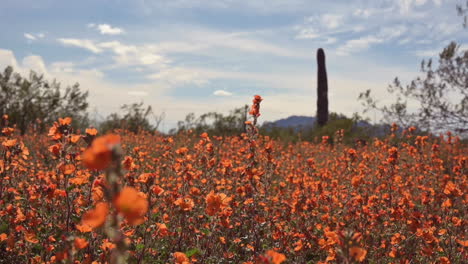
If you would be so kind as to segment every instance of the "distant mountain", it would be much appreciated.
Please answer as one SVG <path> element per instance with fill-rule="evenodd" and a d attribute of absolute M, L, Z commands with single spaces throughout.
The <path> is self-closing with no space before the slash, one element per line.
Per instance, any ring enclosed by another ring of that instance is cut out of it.
<path fill-rule="evenodd" d="M 271 127 L 290 128 L 288 127 L 297 128 L 310 128 L 314 126 L 316 121 L 316 117 L 304 116 L 299 116 L 293 115 L 295 116 L 290 116 L 286 118 L 278 120 L 271 122 L 266 122 L 265 121 L 264 126 Z"/>
<path fill-rule="evenodd" d="M 304 116 L 298 116 L 294 115 L 286 118 L 270 122 L 265 122 L 263 125 L 264 128 L 293 128 L 294 130 L 309 129 L 314 127 L 316 123 L 316 117 Z M 372 124 L 366 121 L 357 121 L 356 127 L 365 130 L 369 135 L 378 136 L 383 136 L 387 134 L 390 130 L 390 125 L 380 124 Z M 342 115 L 341 118 L 347 118 Z"/>

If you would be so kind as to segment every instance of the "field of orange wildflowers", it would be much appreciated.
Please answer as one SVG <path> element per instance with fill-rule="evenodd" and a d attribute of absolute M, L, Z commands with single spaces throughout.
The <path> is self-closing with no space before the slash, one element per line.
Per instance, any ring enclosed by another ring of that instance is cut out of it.
<path fill-rule="evenodd" d="M 223 138 L 202 134 L 185 133 L 173 137 L 146 133 L 134 134 L 124 131 L 102 136 L 93 127 L 81 133 L 72 127 L 70 118 L 59 119 L 46 135 L 34 134 L 18 135 L 13 127 L 4 126 L 0 139 L 0 263 L 301 263 L 466 263 L 468 242 L 467 231 L 467 183 L 468 152 L 458 139 L 449 134 L 435 138 L 413 135 L 412 127 L 397 135 L 395 126 L 388 138 L 352 147 L 340 143 L 341 134 L 338 130 L 333 146 L 326 137 L 320 145 L 307 142 L 288 144 L 258 135 L 256 122 L 260 112 L 261 97 L 255 97 L 251 112 L 253 120 L 246 123 L 247 133 L 240 136 Z"/>

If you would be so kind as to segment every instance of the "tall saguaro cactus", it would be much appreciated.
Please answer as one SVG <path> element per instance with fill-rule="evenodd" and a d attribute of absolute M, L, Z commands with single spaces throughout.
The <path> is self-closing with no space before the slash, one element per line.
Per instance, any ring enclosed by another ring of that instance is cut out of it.
<path fill-rule="evenodd" d="M 328 119 L 328 85 L 326 68 L 325 59 L 325 54 L 323 49 L 319 48 L 317 51 L 317 64 L 318 68 L 317 75 L 317 122 L 319 126 L 323 126 L 327 123 Z"/>

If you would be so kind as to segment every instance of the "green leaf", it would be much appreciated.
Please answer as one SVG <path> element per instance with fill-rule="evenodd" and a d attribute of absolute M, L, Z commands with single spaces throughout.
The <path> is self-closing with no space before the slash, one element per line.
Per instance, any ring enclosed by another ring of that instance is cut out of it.
<path fill-rule="evenodd" d="M 0 233 L 5 233 L 8 229 L 8 224 L 4 222 L 3 221 L 0 225 Z"/>
<path fill-rule="evenodd" d="M 186 256 L 189 258 L 197 254 L 201 254 L 201 251 L 199 249 L 195 248 L 193 249 L 191 249 L 185 252 Z"/>
<path fill-rule="evenodd" d="M 211 235 L 211 231 L 209 229 L 205 228 L 201 228 L 200 231 L 206 235 Z"/>
<path fill-rule="evenodd" d="M 143 244 L 137 244 L 136 246 L 136 250 L 139 251 L 143 250 L 145 247 L 145 245 Z"/>

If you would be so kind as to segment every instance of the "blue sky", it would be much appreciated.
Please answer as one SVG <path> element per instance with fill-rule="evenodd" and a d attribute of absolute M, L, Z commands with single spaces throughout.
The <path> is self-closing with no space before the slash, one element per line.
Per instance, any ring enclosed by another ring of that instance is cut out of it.
<path fill-rule="evenodd" d="M 104 116 L 118 109 L 121 104 L 142 101 L 153 106 L 156 112 L 165 112 L 164 130 L 171 128 L 190 111 L 199 114 L 210 111 L 226 112 L 250 102 L 254 94 L 261 94 L 265 99 L 262 103 L 262 120 L 273 120 L 293 115 L 315 115 L 316 73 L 315 52 L 320 47 L 325 49 L 328 70 L 330 110 L 347 114 L 362 110 L 356 99 L 359 93 L 370 88 L 383 102 L 390 101 L 385 90 L 396 75 L 406 82 L 418 76 L 420 60 L 437 56 L 443 47 L 453 40 L 466 47 L 468 30 L 462 28 L 462 18 L 457 16 L 455 6 L 463 0 L 349 0 L 345 1 L 285 0 L 153 0 L 85 0 L 81 1 L 35 0 L 2 0 L 0 11 L 0 68 L 10 65 L 24 73 L 32 69 L 67 84 L 79 82 L 82 88 L 90 91 L 91 111 L 95 108 Z"/>

